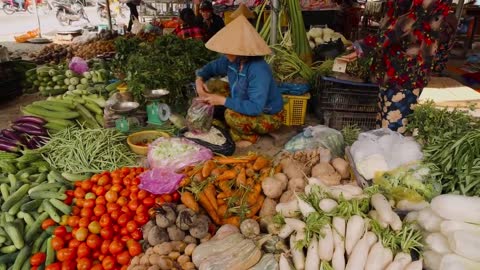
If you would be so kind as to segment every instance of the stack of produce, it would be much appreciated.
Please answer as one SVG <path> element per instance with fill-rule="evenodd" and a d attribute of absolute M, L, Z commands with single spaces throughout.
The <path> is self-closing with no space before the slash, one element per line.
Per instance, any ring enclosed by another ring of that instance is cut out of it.
<path fill-rule="evenodd" d="M 45 96 L 57 95 L 65 93 L 68 89 L 70 91 L 77 90 L 87 90 L 90 92 L 101 92 L 107 82 L 109 75 L 107 71 L 102 68 L 96 69 L 94 65 L 94 70 L 88 71 L 80 75 L 68 69 L 67 64 L 51 65 L 47 65 L 39 67 L 35 70 L 30 70 L 26 72 L 27 77 L 27 81 L 32 83 L 34 87 L 38 87 L 41 94 Z"/>
<path fill-rule="evenodd" d="M 29 255 L 39 252 L 45 253 L 49 250 L 46 239 L 52 234 L 52 230 L 41 232 L 42 228 L 46 229 L 46 224 L 50 223 L 61 222 L 61 216 L 69 214 L 71 210 L 70 204 L 73 199 L 65 194 L 66 187 L 74 184 L 51 168 L 48 163 L 37 153 L 27 149 L 20 158 L 7 157 L 3 153 L 1 160 L 2 165 L 0 177 L 1 206 L 0 223 L 0 267 L 15 269 L 30 269 Z"/>
<path fill-rule="evenodd" d="M 50 141 L 43 147 L 36 150 L 40 152 L 51 166 L 63 172 L 88 175 L 90 173 L 97 173 L 105 171 L 112 171 L 118 168 L 126 166 L 134 166 L 136 163 L 136 156 L 131 152 L 126 144 L 126 136 L 113 129 L 87 129 L 75 127 L 69 127 L 52 135 Z M 79 176 L 78 180 L 88 178 L 84 176 Z"/>
<path fill-rule="evenodd" d="M 41 117 L 48 122 L 45 126 L 51 132 L 58 132 L 75 125 L 79 124 L 88 128 L 98 128 L 103 127 L 103 110 L 102 106 L 105 106 L 105 99 L 102 97 L 95 94 L 87 95 L 83 95 L 83 90 L 80 90 L 81 96 L 69 95 L 62 97 L 54 98 L 47 100 L 33 102 L 33 103 L 22 108 L 23 115 L 36 116 Z"/>
<path fill-rule="evenodd" d="M 290 253 L 295 269 L 405 269 L 422 269 L 422 260 L 412 260 L 411 253 L 420 253 L 422 236 L 421 232 L 408 222 L 403 223 L 397 213 L 393 211 L 389 202 L 385 197 L 373 189 L 363 192 L 361 188 L 351 185 L 325 186 L 320 179 L 309 178 L 303 194 L 299 193 L 290 201 L 278 204 L 276 208 L 278 214 L 275 222 L 282 224 L 278 234 L 281 238 L 287 239 L 290 244 Z M 283 253 L 280 259 L 280 268 L 291 269 L 290 264 L 289 254 Z"/>
<path fill-rule="evenodd" d="M 424 258 L 426 270 L 461 270 L 480 269 L 480 225 L 480 213 L 479 209 L 480 203 L 480 198 L 449 194 L 441 195 L 433 199 L 430 205 L 417 212 L 411 212 L 406 218 L 416 221 L 426 233 Z"/>
<path fill-rule="evenodd" d="M 75 45 L 72 46 L 72 54 L 83 59 L 91 59 L 104 54 L 109 53 L 113 53 L 115 52 L 115 48 L 113 40 L 96 40 L 87 44 L 83 44 Z"/>
<path fill-rule="evenodd" d="M 50 44 L 43 48 L 39 53 L 30 55 L 33 59 L 34 57 L 37 64 L 56 63 L 57 64 L 65 60 L 67 56 L 69 49 L 69 45 L 55 44 Z"/>
<path fill-rule="evenodd" d="M 25 116 L 19 118 L 13 122 L 10 128 L 5 129 L 1 130 L 0 139 L 0 151 L 14 152 L 16 153 L 20 152 L 23 148 L 28 149 L 35 149 L 45 144 L 48 139 L 47 129 L 49 124 L 43 119 L 38 117 L 30 116 Z"/>
<path fill-rule="evenodd" d="M 189 166 L 182 172 L 186 175 L 180 184 L 183 188 L 181 199 L 183 204 L 194 211 L 198 213 L 201 205 L 205 210 L 216 225 L 225 224 L 232 224 L 238 226 L 245 219 L 250 218 L 254 218 L 259 211 L 263 204 L 265 196 L 262 193 L 262 182 L 274 169 L 271 165 L 271 161 L 265 157 L 252 154 L 252 155 L 240 157 L 216 157 L 198 166 Z"/>
<path fill-rule="evenodd" d="M 476 196 L 480 196 L 480 185 L 478 185 L 480 178 L 480 147 L 477 147 L 480 136 L 480 121 L 465 112 L 459 110 L 439 109 L 431 102 L 418 106 L 409 118 L 408 131 L 412 132 L 417 140 L 423 147 L 424 158 L 423 162 L 427 164 L 434 179 L 442 184 L 442 193 L 459 193 L 463 195 Z"/>
<path fill-rule="evenodd" d="M 60 226 L 56 229 L 53 237 L 48 240 L 46 265 L 48 269 L 118 269 L 128 266 L 132 257 L 141 254 L 142 248 L 139 242 L 142 238 L 141 227 L 149 221 L 149 208 L 155 205 L 156 196 L 138 188 L 139 181 L 138 176 L 145 170 L 141 168 L 129 168 L 125 167 L 111 172 L 105 172 L 93 176 L 87 180 L 75 182 L 75 189 L 66 191 L 68 195 L 74 197 L 74 205 L 71 214 L 64 218 Z"/>
<path fill-rule="evenodd" d="M 154 219 L 148 222 L 143 228 L 143 238 L 150 247 L 141 255 L 132 259 L 131 268 L 140 270 L 141 267 L 157 266 L 157 269 L 167 270 L 175 268 L 188 270 L 196 268 L 191 261 L 191 256 L 199 241 L 208 241 L 211 235 L 209 230 L 211 221 L 208 216 L 196 213 L 182 204 L 177 205 L 173 204 L 164 204 L 153 209 L 155 213 Z"/>

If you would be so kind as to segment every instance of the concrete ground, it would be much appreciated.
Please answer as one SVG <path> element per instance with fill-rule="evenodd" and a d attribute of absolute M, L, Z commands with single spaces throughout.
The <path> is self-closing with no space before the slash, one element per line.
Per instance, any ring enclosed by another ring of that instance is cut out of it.
<path fill-rule="evenodd" d="M 38 100 L 45 99 L 38 94 L 30 94 L 28 95 L 23 95 L 9 101 L 0 101 L 0 129 L 6 128 L 11 124 L 9 123 L 22 115 L 21 110 L 22 107 L 32 103 L 33 102 Z"/>

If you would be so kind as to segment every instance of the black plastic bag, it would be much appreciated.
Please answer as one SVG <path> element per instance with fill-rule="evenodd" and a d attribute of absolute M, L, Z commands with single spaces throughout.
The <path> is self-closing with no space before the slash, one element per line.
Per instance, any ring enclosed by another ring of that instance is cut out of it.
<path fill-rule="evenodd" d="M 185 133 L 189 131 L 187 127 L 179 131 L 179 136 L 185 138 L 205 147 L 209 149 L 213 152 L 220 155 L 229 156 L 234 154 L 236 147 L 235 143 L 231 137 L 228 131 L 224 129 L 214 125 L 213 124 L 212 128 L 214 127 L 219 130 L 224 137 L 225 137 L 226 141 L 224 144 L 220 145 L 211 144 L 211 143 L 204 141 L 200 139 L 192 138 L 185 137 Z"/>

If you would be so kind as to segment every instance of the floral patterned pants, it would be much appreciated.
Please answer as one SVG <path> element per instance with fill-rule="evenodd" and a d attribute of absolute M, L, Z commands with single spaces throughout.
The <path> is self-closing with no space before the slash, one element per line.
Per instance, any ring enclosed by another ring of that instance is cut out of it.
<path fill-rule="evenodd" d="M 406 130 L 407 120 L 407 116 L 414 112 L 413 110 L 423 89 L 416 89 L 412 90 L 406 89 L 400 91 L 396 89 L 392 89 L 380 88 L 378 100 L 377 128 L 388 128 L 403 134 Z"/>
<path fill-rule="evenodd" d="M 274 115 L 262 114 L 258 116 L 250 116 L 238 113 L 232 110 L 228 109 L 225 112 L 225 120 L 227 124 L 230 128 L 230 134 L 234 141 L 248 141 L 252 143 L 256 143 L 260 135 L 268 134 L 268 133 L 280 128 L 283 123 L 284 115 L 283 111 L 280 112 Z"/>

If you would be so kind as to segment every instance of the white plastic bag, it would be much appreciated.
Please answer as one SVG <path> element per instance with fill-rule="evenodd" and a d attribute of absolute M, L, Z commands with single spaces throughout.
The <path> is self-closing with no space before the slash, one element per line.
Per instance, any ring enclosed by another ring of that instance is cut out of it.
<path fill-rule="evenodd" d="M 372 179 L 376 172 L 382 172 L 392 170 L 401 166 L 419 161 L 423 158 L 423 154 L 421 150 L 421 146 L 411 137 L 405 137 L 399 133 L 388 129 L 377 129 L 360 134 L 357 141 L 352 145 L 350 150 L 354 161 L 360 174 L 367 179 Z"/>
<path fill-rule="evenodd" d="M 285 150 L 293 152 L 300 151 L 310 149 L 315 149 L 320 147 L 325 148 L 330 150 L 334 157 L 344 157 L 344 146 L 345 148 L 344 139 L 342 133 L 336 130 L 323 125 L 318 125 L 316 126 L 310 126 L 304 129 L 303 133 L 301 133 L 292 138 L 285 146 Z"/>

